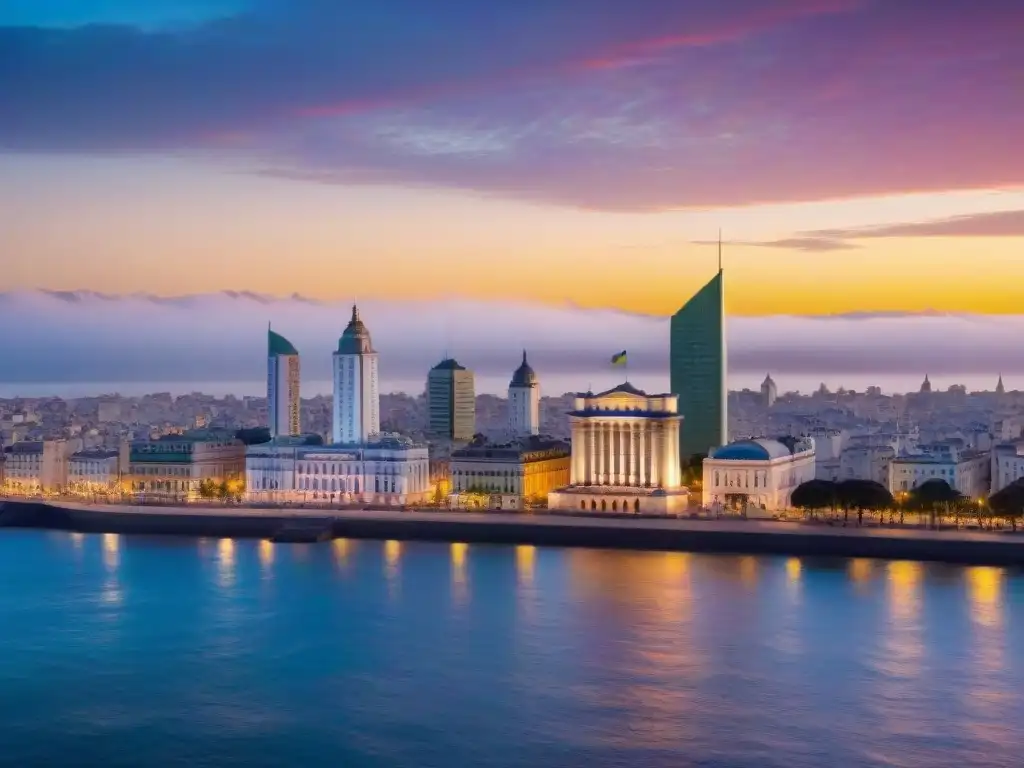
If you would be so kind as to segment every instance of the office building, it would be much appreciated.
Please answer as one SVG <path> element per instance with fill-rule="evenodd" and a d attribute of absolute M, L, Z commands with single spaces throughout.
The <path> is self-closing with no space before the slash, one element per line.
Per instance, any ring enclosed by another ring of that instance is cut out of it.
<path fill-rule="evenodd" d="M 702 463 L 702 504 L 706 509 L 729 510 L 751 516 L 776 513 L 790 509 L 792 492 L 802 483 L 815 479 L 816 463 L 814 440 L 808 438 L 783 437 L 776 439 L 762 438 L 738 441 L 718 448 Z"/>
<path fill-rule="evenodd" d="M 514 373 L 508 388 L 509 434 L 514 437 L 520 437 L 540 434 L 540 390 L 538 377 L 527 361 L 527 355 L 524 349 L 522 363 Z"/>
<path fill-rule="evenodd" d="M 367 442 L 380 433 L 378 361 L 378 355 L 373 348 L 369 331 L 360 319 L 357 307 L 353 306 L 350 321 L 339 340 L 337 351 L 333 355 L 334 392 L 333 401 L 332 442 L 336 444 L 358 444 Z"/>
<path fill-rule="evenodd" d="M 476 399 L 473 373 L 453 359 L 449 358 L 440 362 L 429 372 L 427 384 L 428 416 L 428 434 L 433 438 L 464 442 L 472 440 L 476 427 Z"/>
<path fill-rule="evenodd" d="M 696 454 L 707 454 L 728 442 L 724 276 L 720 268 L 718 273 L 703 287 L 670 319 L 670 390 L 677 396 L 684 426 L 680 434 L 680 456 L 684 461 Z"/>
<path fill-rule="evenodd" d="M 652 514 L 675 514 L 687 509 L 688 493 L 681 483 L 680 438 L 680 419 L 676 394 L 649 395 L 626 382 L 615 388 L 599 394 L 586 393 L 575 396 L 574 409 L 569 414 L 572 435 L 570 485 L 549 493 L 549 507 L 554 509 Z"/>
<path fill-rule="evenodd" d="M 268 328 L 268 375 L 267 379 L 268 425 L 271 437 L 297 435 L 301 432 L 300 395 L 300 358 L 297 350 L 286 338 Z"/>

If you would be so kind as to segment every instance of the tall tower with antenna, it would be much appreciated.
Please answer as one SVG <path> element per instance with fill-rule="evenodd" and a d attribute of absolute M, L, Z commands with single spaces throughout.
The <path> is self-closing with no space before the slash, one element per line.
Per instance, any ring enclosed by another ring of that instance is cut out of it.
<path fill-rule="evenodd" d="M 684 417 L 680 433 L 680 456 L 683 461 L 698 454 L 708 455 L 711 450 L 728 443 L 726 309 L 721 230 L 719 231 L 717 253 L 718 269 L 716 274 L 688 300 L 670 319 L 670 391 L 678 396 L 680 414 Z"/>

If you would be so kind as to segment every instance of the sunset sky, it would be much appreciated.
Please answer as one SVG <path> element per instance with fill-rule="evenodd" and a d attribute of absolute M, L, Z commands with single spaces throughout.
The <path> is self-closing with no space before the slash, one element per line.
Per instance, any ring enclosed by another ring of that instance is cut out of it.
<path fill-rule="evenodd" d="M 176 295 L 230 289 L 327 299 L 491 298 L 669 313 L 714 271 L 718 227 L 725 231 L 731 314 L 750 315 L 929 310 L 1016 314 L 1024 297 L 1024 6 L 1017 0 L 679 0 L 483 3 L 472 0 L 381 0 L 345 3 L 316 0 L 8 0 L 0 5 L 0 205 L 4 259 L 0 287 Z"/>
<path fill-rule="evenodd" d="M 652 371 L 662 367 L 665 339 L 613 318 L 669 315 L 715 272 L 718 231 L 723 231 L 729 315 L 763 323 L 730 325 L 731 350 L 740 367 L 824 365 L 861 371 L 905 363 L 914 375 L 978 355 L 973 371 L 1021 370 L 998 338 L 1016 338 L 1018 320 L 991 334 L 969 318 L 1024 314 L 1024 8 L 1020 0 L 623 0 L 483 2 L 476 0 L 4 0 L 0 7 L 0 315 L 52 330 L 28 347 L 52 358 L 34 376 L 60 380 L 76 353 L 96 361 L 99 351 L 64 348 L 67 325 L 96 329 L 88 338 L 113 345 L 131 327 L 137 350 L 165 348 L 157 337 L 179 327 L 220 328 L 232 316 L 232 345 L 253 331 L 244 355 L 259 378 L 259 327 L 284 320 L 283 332 L 328 351 L 355 300 L 387 315 L 383 337 L 433 359 L 459 341 L 450 314 L 470 313 L 476 341 L 463 343 L 463 357 L 502 343 L 578 350 L 634 343 Z M 930 342 L 927 317 L 958 316 L 959 330 L 934 339 L 939 358 L 915 361 L 907 350 Z M 224 360 L 227 339 L 199 332 L 192 342 L 206 345 L 206 374 Z M 162 304 L 160 326 L 143 295 L 187 298 L 184 304 Z M 826 362 L 817 351 L 836 346 L 862 352 Z M 543 329 L 548 310 L 560 312 L 561 335 Z M 843 317 L 843 329 L 812 323 L 815 317 Z M 964 351 L 942 347 L 950 338 L 963 339 Z M 785 331 L 789 352 L 775 343 Z"/>

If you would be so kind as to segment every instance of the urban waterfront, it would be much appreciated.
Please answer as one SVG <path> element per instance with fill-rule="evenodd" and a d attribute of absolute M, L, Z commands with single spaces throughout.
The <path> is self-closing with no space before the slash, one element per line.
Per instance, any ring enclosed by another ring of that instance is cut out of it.
<path fill-rule="evenodd" d="M 1024 646 L 1024 575 L 1007 569 L 856 560 L 842 561 L 340 540 L 319 545 L 13 531 L 0 534 L 0 621 L 0 682 L 7 705 L 0 721 L 1 765 L 82 764 L 124 765 L 569 766 L 1012 766 L 1024 747 L 1024 660 L 1012 650 Z"/>

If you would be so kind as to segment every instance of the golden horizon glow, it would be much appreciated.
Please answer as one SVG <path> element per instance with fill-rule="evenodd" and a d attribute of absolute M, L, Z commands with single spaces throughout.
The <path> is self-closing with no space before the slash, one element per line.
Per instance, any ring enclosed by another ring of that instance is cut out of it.
<path fill-rule="evenodd" d="M 176 295 L 232 289 L 282 295 L 296 293 L 322 300 L 436 300 L 452 296 L 669 314 L 716 269 L 715 249 L 692 243 L 713 238 L 720 226 L 731 241 L 785 240 L 829 228 L 852 229 L 1024 208 L 1024 190 L 987 190 L 882 196 L 802 203 L 635 213 L 583 210 L 482 197 L 452 191 L 321 185 L 224 173 L 177 160 L 59 159 L 32 166 L 42 204 L 25 205 L 5 235 L 10 249 L 27 255 L 7 266 L 0 289 L 98 290 L 110 293 L 158 292 Z M 1024 279 L 1020 237 L 916 237 L 859 239 L 850 250 L 819 252 L 731 244 L 726 250 L 730 313 L 741 317 L 780 314 L 831 314 L 855 311 L 935 311 L 1020 314 L 1019 285 Z M 516 265 L 497 286 L 479 254 Z M 374 269 L 335 270 L 340 253 L 374 265 Z M 60 226 L 53 226 L 53 210 L 61 211 Z M 842 285 L 843 290 L 822 290 L 822 285 Z"/>

